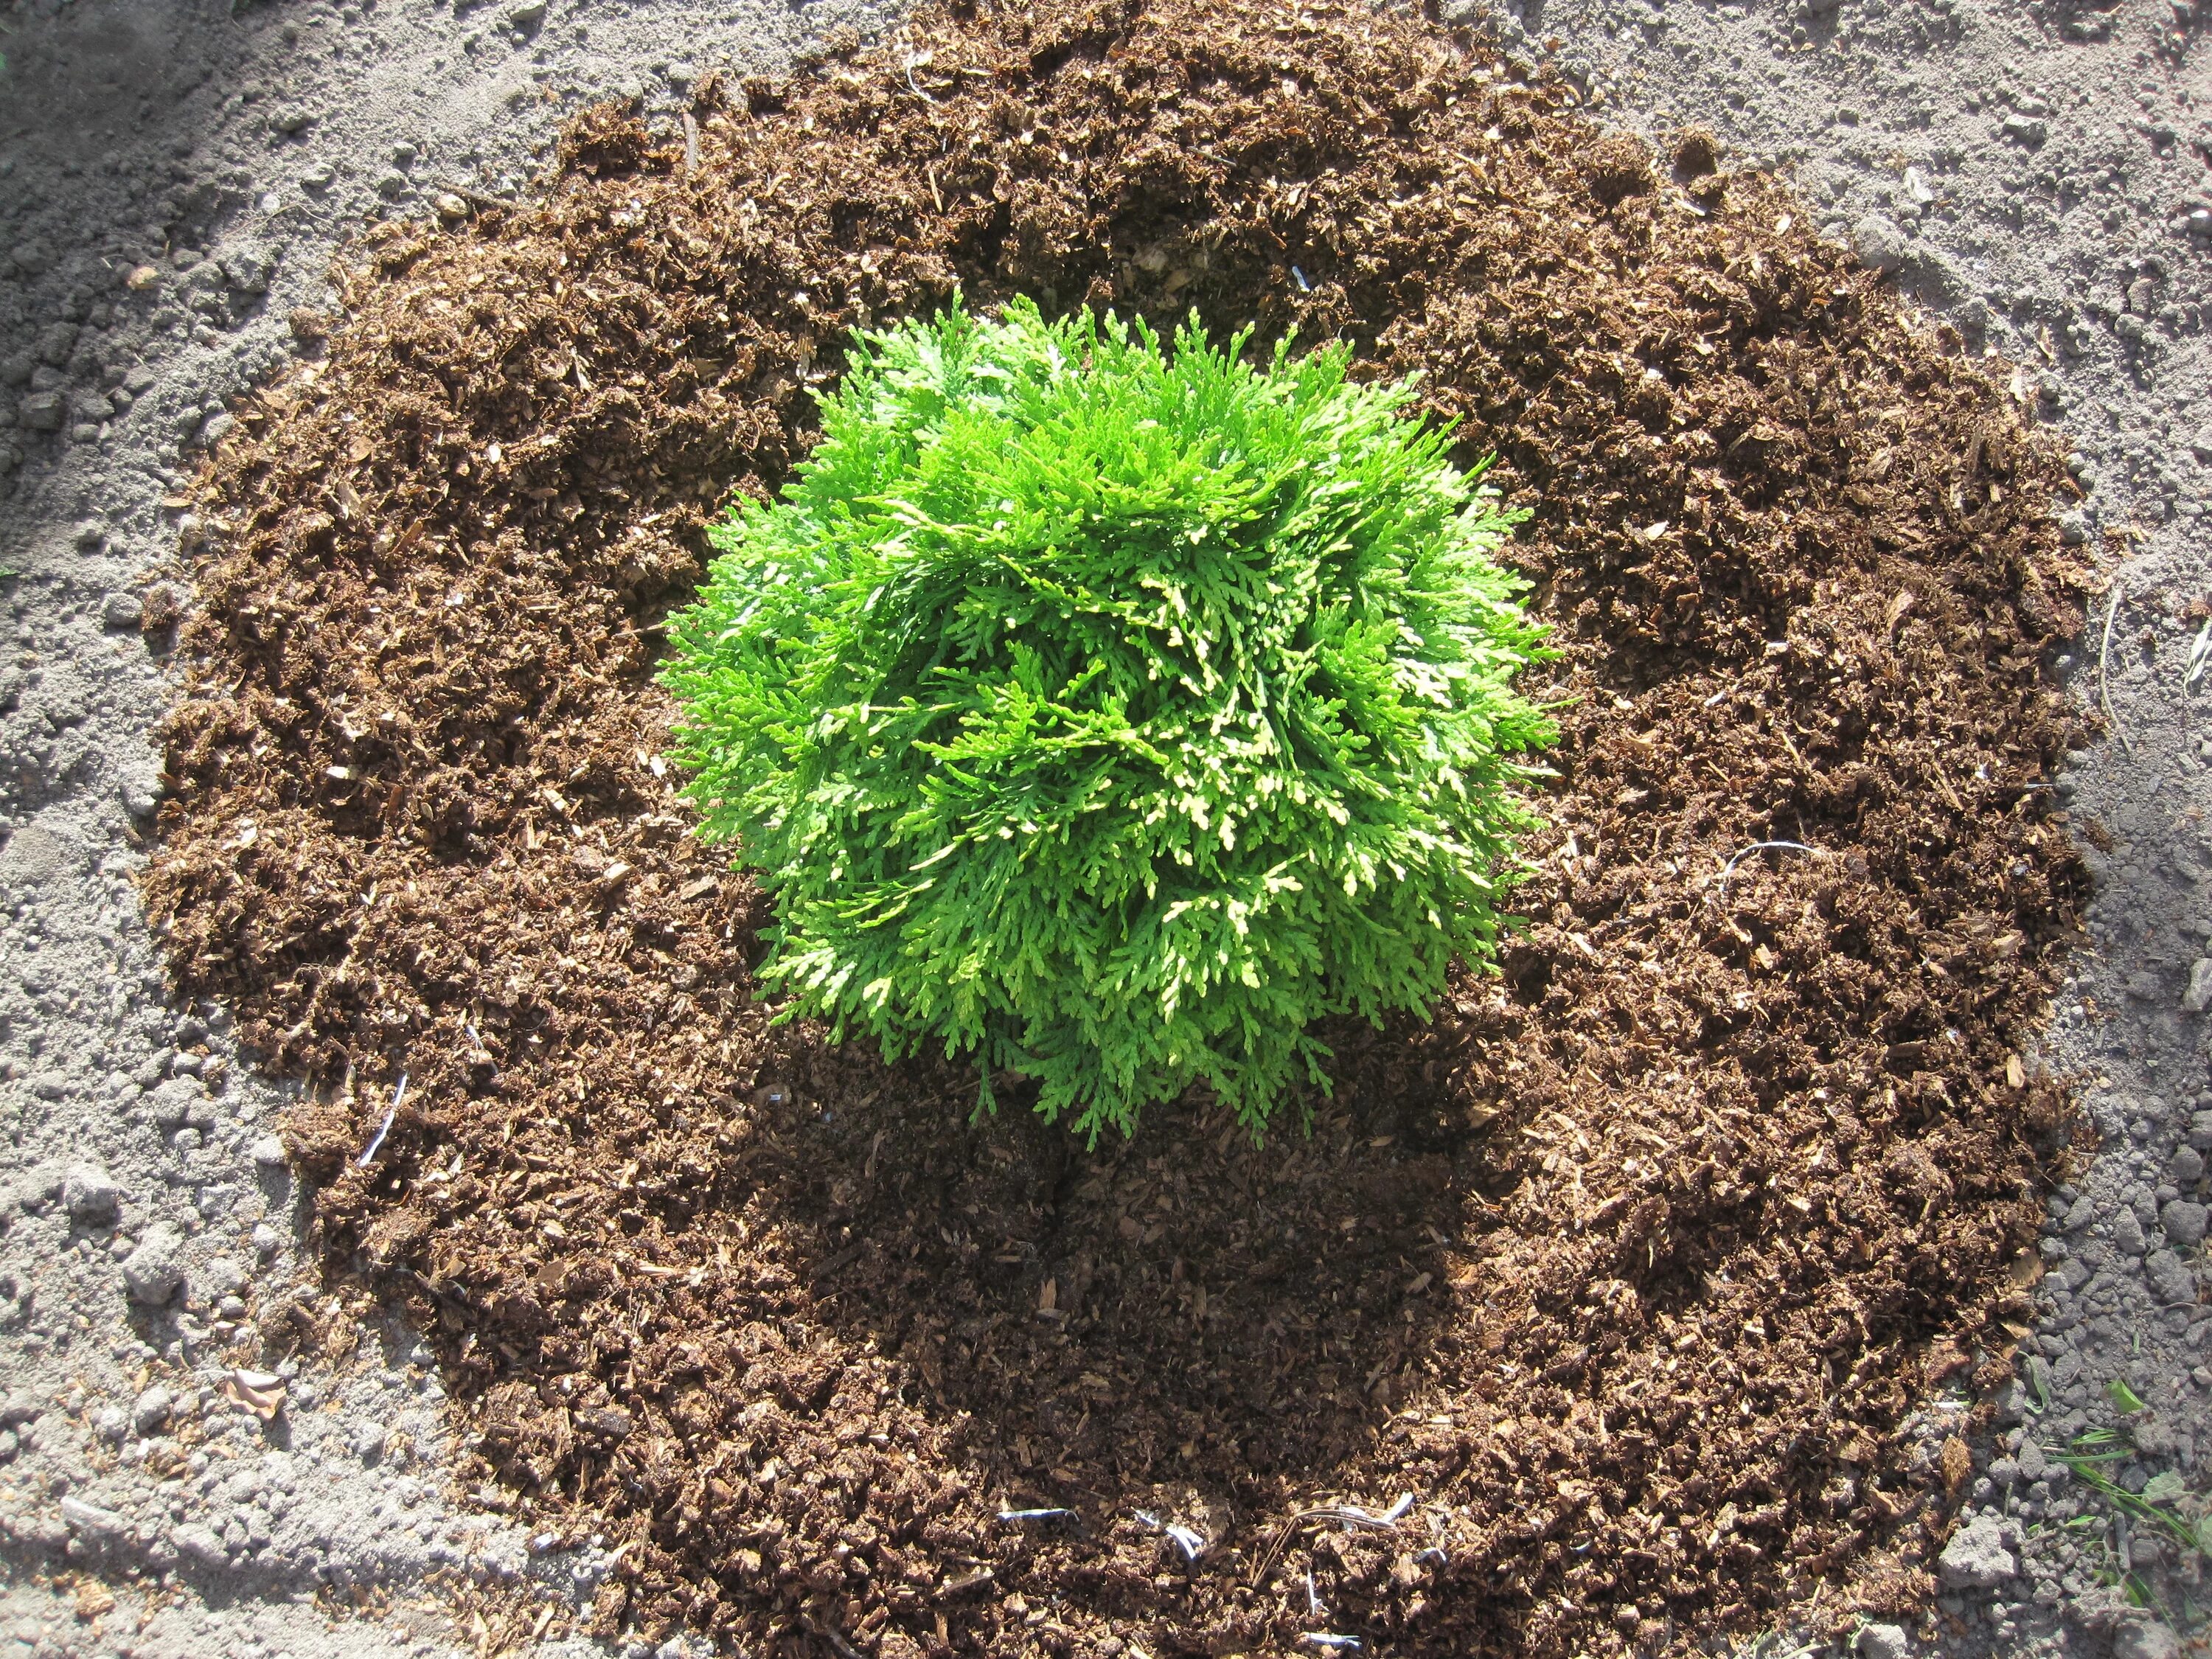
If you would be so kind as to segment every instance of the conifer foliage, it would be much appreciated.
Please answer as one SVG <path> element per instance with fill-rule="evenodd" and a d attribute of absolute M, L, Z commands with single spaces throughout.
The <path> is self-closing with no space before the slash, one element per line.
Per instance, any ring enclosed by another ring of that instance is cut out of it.
<path fill-rule="evenodd" d="M 951 310 L 856 340 L 842 386 L 823 401 L 823 440 L 777 502 L 742 506 L 709 532 L 718 553 L 697 602 L 673 619 L 665 679 L 683 709 L 675 745 L 707 838 L 728 842 L 776 904 L 763 982 L 842 1036 L 867 1033 L 894 1059 L 930 1043 L 976 1060 L 988 1106 L 994 1072 L 1036 1079 L 1038 1109 L 1091 1136 L 1202 1082 L 1255 1132 L 1308 1085 L 1327 1087 L 1317 1018 L 1428 1010 L 1454 961 L 1489 962 L 1529 810 L 1518 794 L 1553 727 L 1513 682 L 1545 649 L 1516 578 L 1492 559 L 1512 525 L 1492 491 L 1446 459 L 1446 434 L 1408 415 L 1411 386 L 1355 384 L 1341 347 L 1246 362 L 1247 336 L 1215 346 L 1193 322 L 1166 347 L 1147 326 L 1085 313 L 1053 323 L 1019 301 L 994 320 Z"/>

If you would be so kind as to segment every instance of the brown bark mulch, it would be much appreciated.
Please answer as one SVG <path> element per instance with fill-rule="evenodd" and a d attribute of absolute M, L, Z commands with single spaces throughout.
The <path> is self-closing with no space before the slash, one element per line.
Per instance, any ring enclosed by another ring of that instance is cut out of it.
<path fill-rule="evenodd" d="M 1964 1469 L 1899 1429 L 1928 1391 L 2002 1376 L 2063 1096 L 2022 1063 L 2086 894 L 2065 827 L 2039 782 L 2079 731 L 2045 669 L 2081 593 L 2051 522 L 2062 471 L 1997 377 L 1905 314 L 1769 178 L 1719 172 L 1698 135 L 1660 162 L 1460 36 L 1351 6 L 1048 1 L 933 14 L 878 52 L 838 46 L 790 83 L 708 87 L 678 131 L 602 109 L 573 131 L 542 202 L 380 234 L 343 275 L 345 315 L 295 321 L 327 349 L 250 404 L 196 494 L 198 586 L 149 897 L 182 987 L 228 1000 L 268 1067 L 310 1082 L 289 1127 L 331 1269 L 404 1297 L 434 1335 L 481 1467 L 540 1528 L 625 1546 L 592 1610 L 602 1631 L 690 1622 L 766 1655 L 1297 1652 L 1306 1632 L 1360 1635 L 1372 1653 L 1538 1655 L 1684 1648 L 1814 1596 L 1912 1595 Z M 786 476 L 850 326 L 934 307 L 959 285 L 980 306 L 1015 293 L 1355 341 L 1377 373 L 1422 372 L 1428 404 L 1535 514 L 1512 549 L 1559 629 L 1563 734 L 1522 937 L 1497 980 L 1462 981 L 1432 1025 L 1337 1032 L 1338 1085 L 1313 1128 L 1254 1149 L 1200 1099 L 1152 1112 L 1134 1141 L 1086 1151 L 1014 1111 L 972 1125 L 973 1079 L 769 1027 L 747 979 L 761 901 L 694 842 L 664 768 L 658 622 L 696 578 L 704 519 Z M 375 1160 L 356 1166 L 404 1073 L 409 1090 Z"/>

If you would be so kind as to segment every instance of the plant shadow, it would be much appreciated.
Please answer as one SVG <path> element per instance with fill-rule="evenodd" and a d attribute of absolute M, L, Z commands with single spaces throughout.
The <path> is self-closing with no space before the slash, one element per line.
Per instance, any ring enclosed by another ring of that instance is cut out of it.
<path fill-rule="evenodd" d="M 919 1407 L 960 1429 L 967 1455 L 1009 1507 L 1069 1507 L 1085 1525 L 1164 1505 L 1226 1528 L 1237 1512 L 1356 1486 L 1355 1463 L 1416 1388 L 1437 1346 L 1459 1340 L 1430 1293 L 1447 1271 L 1442 1255 L 1515 1177 L 1493 1163 L 1480 1117 L 1437 1081 L 1426 1030 L 1384 1033 L 1334 1032 L 1339 1082 L 1305 1128 L 1290 1121 L 1259 1146 L 1224 1111 L 1191 1097 L 1149 1110 L 1135 1136 L 1091 1146 L 1011 1104 L 976 1122 L 971 1084 L 948 1067 L 887 1070 L 842 1050 L 791 1044 L 775 1077 L 758 1089 L 744 1200 L 782 1234 L 784 1258 L 847 1349 L 872 1350 L 907 1362 Z"/>

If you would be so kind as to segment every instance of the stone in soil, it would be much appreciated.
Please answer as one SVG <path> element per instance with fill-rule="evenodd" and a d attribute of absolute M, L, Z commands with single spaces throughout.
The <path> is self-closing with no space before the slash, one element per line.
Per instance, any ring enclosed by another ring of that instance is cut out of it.
<path fill-rule="evenodd" d="M 119 1213 L 121 1196 L 119 1187 L 104 1169 L 95 1164 L 81 1163 L 71 1166 L 64 1179 L 62 1196 L 64 1207 L 72 1219 L 83 1225 L 100 1225 L 114 1222 Z"/>
<path fill-rule="evenodd" d="M 1936 1560 L 1940 1580 L 1948 1589 L 1989 1589 L 2016 1576 L 2019 1565 L 2014 1551 L 2016 1531 L 2009 1535 L 2003 1523 L 1988 1516 L 1977 1516 L 1960 1527 L 1946 1544 Z"/>
<path fill-rule="evenodd" d="M 2123 1623 L 2112 1636 L 2112 1659 L 2179 1659 L 2183 1650 L 2179 1637 L 2171 1626 L 2156 1619 L 2140 1619 Z"/>
<path fill-rule="evenodd" d="M 122 1264 L 124 1281 L 131 1299 L 147 1308 L 160 1308 L 169 1303 L 184 1286 L 185 1275 L 182 1259 L 183 1237 L 173 1225 L 165 1221 L 154 1224 Z"/>

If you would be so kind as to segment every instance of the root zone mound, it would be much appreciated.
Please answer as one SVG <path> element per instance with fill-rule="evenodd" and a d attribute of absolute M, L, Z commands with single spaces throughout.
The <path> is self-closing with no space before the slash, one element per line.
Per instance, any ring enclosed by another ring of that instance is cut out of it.
<path fill-rule="evenodd" d="M 2050 514 L 2057 465 L 1995 382 L 1905 320 L 1769 180 L 1666 167 L 1444 33 L 1357 9 L 1163 3 L 939 13 L 917 27 L 928 55 L 833 51 L 793 82 L 710 89 L 667 140 L 609 109 L 572 131 L 545 199 L 449 232 L 395 227 L 365 249 L 323 356 L 252 402 L 200 487 L 187 691 L 167 730 L 171 796 L 147 890 L 184 988 L 229 1000 L 268 1066 L 309 1085 L 290 1127 L 331 1267 L 404 1298 L 438 1344 L 477 1459 L 532 1523 L 626 1546 L 591 1615 L 600 1631 L 704 1627 L 755 1652 L 1160 1654 L 1287 1650 L 1316 1629 L 1410 1655 L 1668 1650 L 1818 1596 L 1912 1594 L 1961 1469 L 1902 1428 L 1917 1397 L 1998 1376 L 2060 1095 L 2021 1064 L 2086 887 L 2038 780 L 2077 733 L 2042 661 L 2079 621 Z M 1558 629 L 1564 736 L 1521 936 L 1498 979 L 1461 981 L 1431 1026 L 1335 1030 L 1337 1086 L 1313 1127 L 1254 1150 L 1200 1099 L 1154 1112 L 1133 1142 L 1087 1151 L 1015 1112 L 973 1126 L 974 1078 L 770 1028 L 747 978 L 763 905 L 695 842 L 663 769 L 657 622 L 697 577 L 700 525 L 733 488 L 760 494 L 785 477 L 849 326 L 937 305 L 958 285 L 979 306 L 1016 294 L 1355 340 L 1376 373 L 1422 372 L 1429 404 L 1536 514 L 1513 547 Z M 404 1071 L 411 1085 L 376 1159 L 356 1167 Z M 273 1308 L 262 1332 L 282 1347 L 305 1322 Z M 1332 1504 L 1395 1517 L 1348 1528 Z"/>

